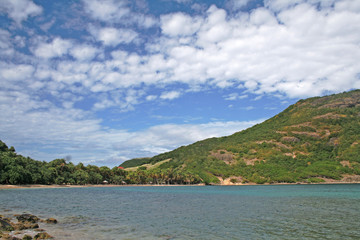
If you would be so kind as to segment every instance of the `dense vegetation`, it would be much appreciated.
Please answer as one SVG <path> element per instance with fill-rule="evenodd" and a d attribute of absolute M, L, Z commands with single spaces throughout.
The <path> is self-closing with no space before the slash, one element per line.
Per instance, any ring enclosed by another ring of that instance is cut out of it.
<path fill-rule="evenodd" d="M 0 141 L 0 184 L 77 184 L 81 185 L 86 184 L 100 184 L 105 181 L 111 184 L 143 184 L 147 183 L 162 184 L 187 184 L 200 182 L 200 179 L 196 179 L 190 174 L 185 171 L 179 172 L 161 169 L 155 169 L 146 172 L 140 168 L 139 171 L 129 172 L 117 167 L 111 169 L 105 166 L 101 167 L 90 165 L 85 166 L 81 163 L 75 165 L 71 162 L 68 162 L 64 159 L 56 159 L 50 162 L 37 161 L 27 157 L 16 154 L 14 147 L 9 148 L 4 142 Z"/>
<path fill-rule="evenodd" d="M 123 170 L 116 168 L 111 169 L 107 167 L 99 167 L 90 165 L 85 166 L 81 163 L 76 165 L 63 159 L 56 159 L 50 162 L 43 162 L 34 160 L 28 157 L 27 158 L 17 154 L 16 153 L 13 147 L 8 148 L 4 142 L 0 141 L 0 184 L 65 184 L 63 183 L 71 184 L 98 184 L 106 180 L 112 183 L 121 183 L 125 178 L 125 173 Z"/>
<path fill-rule="evenodd" d="M 220 179 L 229 179 L 234 183 L 241 183 L 251 182 L 260 184 L 269 183 L 321 182 L 327 180 L 342 180 L 356 176 L 360 182 L 360 133 L 360 89 L 350 92 L 323 97 L 319 97 L 302 100 L 291 106 L 281 113 L 266 121 L 253 127 L 226 137 L 208 139 L 149 158 L 140 158 L 127 161 L 121 165 L 125 170 L 118 168 L 99 167 L 91 165 L 85 166 L 81 163 L 76 165 L 63 159 L 57 159 L 50 162 L 44 162 L 38 161 L 18 155 L 13 147 L 8 148 L 5 143 L 0 141 L 0 184 L 98 184 L 104 181 L 114 184 L 170 184 L 219 183 Z"/>

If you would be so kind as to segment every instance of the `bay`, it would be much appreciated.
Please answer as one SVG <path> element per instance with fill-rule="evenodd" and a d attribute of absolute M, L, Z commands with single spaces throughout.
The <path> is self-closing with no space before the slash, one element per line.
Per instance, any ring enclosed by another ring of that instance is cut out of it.
<path fill-rule="evenodd" d="M 267 185 L 245 186 L 161 186 L 61 188 L 17 189 L 0 190 L 0 213 L 30 213 L 43 218 L 53 217 L 59 220 L 59 224 L 46 226 L 47 232 L 59 239 L 360 239 L 360 184 L 323 185 Z"/>

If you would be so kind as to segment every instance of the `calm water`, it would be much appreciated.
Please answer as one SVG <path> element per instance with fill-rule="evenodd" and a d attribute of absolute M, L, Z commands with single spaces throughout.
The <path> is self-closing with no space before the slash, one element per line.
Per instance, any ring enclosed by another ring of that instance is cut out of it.
<path fill-rule="evenodd" d="M 128 187 L 90 188 L 28 189 L 18 189 L 0 190 L 0 213 L 31 213 L 43 218 L 54 217 L 58 219 L 60 223 L 53 226 L 46 226 L 47 231 L 59 239 L 360 239 L 360 185 L 304 185 L 262 186 L 198 186 Z"/>

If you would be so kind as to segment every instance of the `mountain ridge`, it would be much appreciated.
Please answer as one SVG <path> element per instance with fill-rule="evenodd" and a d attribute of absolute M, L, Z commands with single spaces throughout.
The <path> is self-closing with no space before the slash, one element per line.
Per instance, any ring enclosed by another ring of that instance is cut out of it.
<path fill-rule="evenodd" d="M 351 182 L 351 175 L 358 182 L 360 171 L 360 90 L 353 91 L 321 97 L 314 97 L 302 100 L 290 106 L 282 112 L 267 120 L 250 128 L 225 137 L 206 139 L 150 158 L 138 159 L 137 166 L 154 163 L 167 159 L 172 159 L 158 167 L 162 169 L 189 172 L 198 178 L 200 182 L 210 183 L 220 183 L 227 179 L 234 183 L 246 183 L 250 182 L 259 183 L 306 182 L 324 182 L 339 181 L 345 178 Z M 119 166 L 126 167 L 136 162 L 129 160 Z"/>

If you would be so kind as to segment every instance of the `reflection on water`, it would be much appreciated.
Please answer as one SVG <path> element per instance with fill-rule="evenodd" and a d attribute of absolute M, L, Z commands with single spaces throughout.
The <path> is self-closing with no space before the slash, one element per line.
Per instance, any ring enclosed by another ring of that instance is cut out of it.
<path fill-rule="evenodd" d="M 58 239 L 360 239 L 360 185 L 286 185 L 282 186 L 235 186 L 135 187 L 34 189 L 12 189 L 0 191 L 0 212 L 9 209 L 14 213 L 28 212 L 37 215 L 42 218 L 53 217 L 59 219 L 59 224 L 46 226 L 47 231 Z"/>

